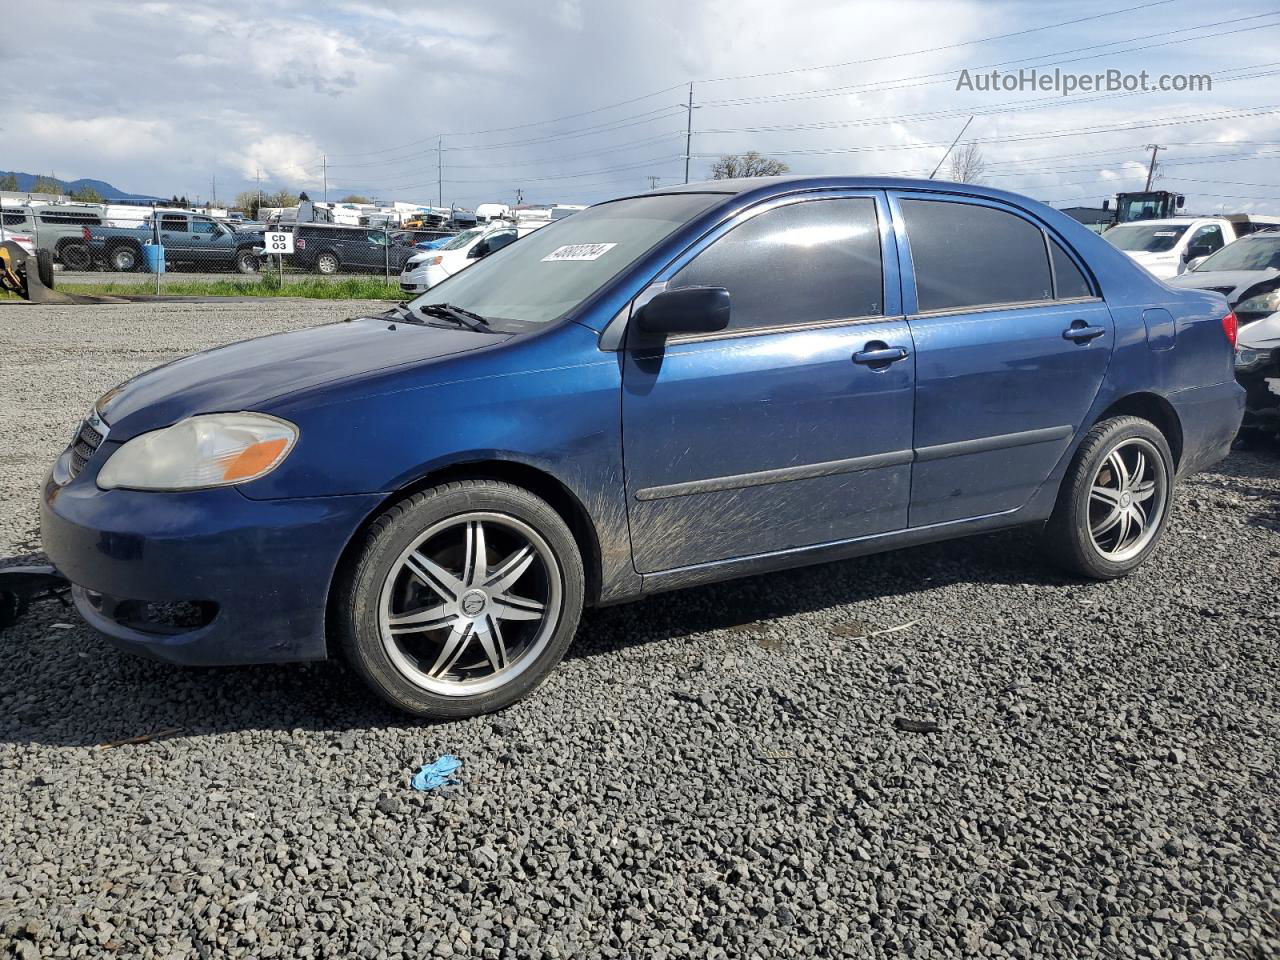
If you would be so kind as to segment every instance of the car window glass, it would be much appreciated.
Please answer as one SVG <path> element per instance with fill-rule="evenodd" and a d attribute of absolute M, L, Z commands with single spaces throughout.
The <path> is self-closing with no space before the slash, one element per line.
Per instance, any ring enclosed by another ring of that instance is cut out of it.
<path fill-rule="evenodd" d="M 1200 227 L 1192 237 L 1188 247 L 1198 247 L 1197 255 L 1208 255 L 1203 251 L 1216 252 L 1226 244 L 1220 226 L 1213 224 Z"/>
<path fill-rule="evenodd" d="M 504 232 L 492 235 L 487 241 L 490 252 L 495 251 L 513 242 L 516 238 L 515 232 Z"/>
<path fill-rule="evenodd" d="M 883 279 L 879 231 L 875 205 L 871 198 L 839 198 L 790 204 L 760 213 L 724 234 L 685 266 L 670 280 L 669 289 L 697 286 L 725 287 L 730 293 L 730 329 L 749 329 L 883 314 Z"/>
<path fill-rule="evenodd" d="M 188 232 L 188 223 L 185 218 L 171 217 L 162 217 L 160 227 L 161 231 L 178 232 Z"/>
<path fill-rule="evenodd" d="M 1188 228 L 1186 224 L 1145 224 L 1135 223 L 1115 226 L 1107 230 L 1103 235 L 1106 240 L 1119 249 L 1129 252 L 1163 252 L 1173 249 Z"/>
<path fill-rule="evenodd" d="M 1219 251 L 1206 259 L 1196 267 L 1196 272 L 1206 272 L 1230 270 L 1255 270 L 1280 269 L 1280 233 L 1256 234 L 1248 238 L 1225 246 Z"/>
<path fill-rule="evenodd" d="M 1069 257 L 1056 240 L 1050 240 L 1052 260 L 1056 283 L 1056 296 L 1060 299 L 1065 299 L 1094 296 L 1088 282 L 1073 260 Z"/>
<path fill-rule="evenodd" d="M 2 221 L 4 226 L 14 226 L 26 223 L 26 214 L 19 212 L 20 213 L 4 212 Z"/>
<path fill-rule="evenodd" d="M 1044 238 L 1039 228 L 1018 216 L 992 207 L 960 202 L 906 199 L 900 202 L 906 224 L 917 289 L 918 308 L 920 312 L 1047 300 L 1053 298 L 1051 274 Z"/>
<path fill-rule="evenodd" d="M 195 233 L 209 235 L 215 235 L 217 232 L 215 225 L 207 221 L 196 221 L 192 223 L 192 232 Z"/>

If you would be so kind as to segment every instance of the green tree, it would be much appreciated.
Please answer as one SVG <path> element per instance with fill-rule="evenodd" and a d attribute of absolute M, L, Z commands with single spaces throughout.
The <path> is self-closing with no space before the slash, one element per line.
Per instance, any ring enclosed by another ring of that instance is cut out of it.
<path fill-rule="evenodd" d="M 18 191 L 18 183 L 15 174 L 8 174 L 0 178 L 0 190 L 9 191 Z"/>
<path fill-rule="evenodd" d="M 370 200 L 364 196 L 353 194 L 343 198 L 340 202 L 356 204 L 369 204 Z"/>
<path fill-rule="evenodd" d="M 299 205 L 300 199 L 300 195 L 285 188 L 274 193 L 268 194 L 264 194 L 263 201 L 263 206 L 284 208 Z"/>
<path fill-rule="evenodd" d="M 64 184 L 53 178 L 49 177 L 39 176 L 35 180 L 30 192 L 37 193 L 60 195 L 64 192 Z"/>
<path fill-rule="evenodd" d="M 773 176 L 787 173 L 790 169 L 787 163 L 761 154 L 753 150 L 740 155 L 724 154 L 714 162 L 711 169 L 713 180 L 749 177 Z"/>
<path fill-rule="evenodd" d="M 88 203 L 101 203 L 105 200 L 100 193 L 94 188 L 89 186 L 85 186 L 71 194 L 71 199 L 81 202 Z"/>

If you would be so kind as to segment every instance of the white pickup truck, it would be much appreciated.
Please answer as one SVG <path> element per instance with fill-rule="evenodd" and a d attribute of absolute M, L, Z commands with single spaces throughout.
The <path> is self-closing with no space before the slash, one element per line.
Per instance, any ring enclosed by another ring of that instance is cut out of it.
<path fill-rule="evenodd" d="M 1210 255 L 1235 240 L 1259 229 L 1280 225 L 1280 218 L 1262 218 L 1240 215 L 1217 217 L 1180 217 L 1132 222 L 1116 225 L 1103 233 L 1103 237 L 1159 278 L 1168 279 L 1181 275 L 1192 262 Z"/>

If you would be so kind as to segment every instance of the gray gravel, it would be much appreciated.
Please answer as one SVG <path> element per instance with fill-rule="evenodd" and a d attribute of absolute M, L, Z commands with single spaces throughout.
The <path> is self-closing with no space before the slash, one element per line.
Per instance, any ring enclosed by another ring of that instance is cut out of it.
<path fill-rule="evenodd" d="M 338 664 L 188 671 L 116 654 L 65 612 L 46 604 L 0 640 L 0 945 L 18 956 L 648 958 L 681 957 L 1268 957 L 1280 955 L 1280 688 L 1280 455 L 1245 452 L 1183 486 L 1171 531 L 1152 563 L 1123 583 L 1069 583 L 1041 566 L 1032 536 L 1008 533 L 732 583 L 588 613 L 572 655 L 532 698 L 495 717 L 437 725 L 407 723 L 372 701 Z M 198 347 L 356 312 L 345 304 L 2 309 L 0 532 L 11 556 L 35 551 L 34 485 L 96 393 L 138 370 Z M 463 759 L 460 785 L 430 795 L 407 789 L 414 768 L 446 751 Z M 159 732 L 154 741 L 99 749 L 96 745 Z"/>

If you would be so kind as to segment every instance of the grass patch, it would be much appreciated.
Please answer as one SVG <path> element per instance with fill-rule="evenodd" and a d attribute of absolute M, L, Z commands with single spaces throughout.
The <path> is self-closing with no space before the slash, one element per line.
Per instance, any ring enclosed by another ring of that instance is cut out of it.
<path fill-rule="evenodd" d="M 161 279 L 160 296 L 177 296 L 293 297 L 334 300 L 360 299 L 396 301 L 406 299 L 397 281 L 388 282 L 380 277 L 355 277 L 332 281 L 314 278 L 285 278 L 282 284 L 276 274 L 265 273 L 259 277 L 196 280 Z M 68 283 L 55 288 L 61 292 L 72 294 L 131 296 L 155 294 L 154 278 L 148 281 L 134 282 Z"/>

